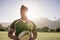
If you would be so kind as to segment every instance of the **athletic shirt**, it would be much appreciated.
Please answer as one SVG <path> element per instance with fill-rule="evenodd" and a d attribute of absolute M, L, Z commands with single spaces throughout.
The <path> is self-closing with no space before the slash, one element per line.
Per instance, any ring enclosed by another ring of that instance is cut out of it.
<path fill-rule="evenodd" d="M 16 20 L 10 25 L 11 30 L 12 28 L 16 30 L 15 35 L 18 36 L 21 32 L 25 31 L 29 31 L 36 30 L 36 26 L 32 21 L 28 20 L 24 21 L 20 19 Z"/>

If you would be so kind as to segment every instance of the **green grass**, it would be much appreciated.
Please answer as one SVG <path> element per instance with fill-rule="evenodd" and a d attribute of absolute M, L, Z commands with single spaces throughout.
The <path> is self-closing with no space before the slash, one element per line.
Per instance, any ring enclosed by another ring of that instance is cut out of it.
<path fill-rule="evenodd" d="M 1 31 L 0 34 L 0 40 L 10 40 L 12 39 L 8 38 L 7 32 Z"/>
<path fill-rule="evenodd" d="M 38 37 L 37 40 L 60 40 L 60 33 L 46 33 L 42 32 L 44 33 L 38 33 Z"/>
<path fill-rule="evenodd" d="M 36 40 L 60 40 L 60 33 L 50 33 L 40 32 L 39 31 L 38 36 Z M 0 32 L 0 40 L 12 40 L 7 36 L 7 32 Z"/>

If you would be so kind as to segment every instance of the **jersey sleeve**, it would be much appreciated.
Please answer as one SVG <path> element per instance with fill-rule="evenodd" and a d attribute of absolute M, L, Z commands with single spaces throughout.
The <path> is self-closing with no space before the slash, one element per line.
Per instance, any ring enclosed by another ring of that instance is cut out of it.
<path fill-rule="evenodd" d="M 34 27 L 33 26 L 33 30 L 36 30 L 36 24 L 35 23 L 31 21 L 32 22 Z"/>
<path fill-rule="evenodd" d="M 13 21 L 11 25 L 10 24 L 10 29 L 15 29 L 14 24 L 15 26 L 16 21 L 18 21 L 20 19 Z"/>
<path fill-rule="evenodd" d="M 37 37 L 37 29 L 35 23 L 32 22 L 34 27 L 33 28 L 32 32 L 33 34 L 34 39 L 38 38 Z"/>

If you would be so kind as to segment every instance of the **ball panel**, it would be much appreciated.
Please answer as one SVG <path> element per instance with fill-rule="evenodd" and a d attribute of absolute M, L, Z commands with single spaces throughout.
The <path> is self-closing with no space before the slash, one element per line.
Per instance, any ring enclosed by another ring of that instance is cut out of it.
<path fill-rule="evenodd" d="M 30 36 L 30 32 L 29 31 L 25 31 L 21 33 L 20 33 L 18 37 L 20 40 L 29 40 Z"/>

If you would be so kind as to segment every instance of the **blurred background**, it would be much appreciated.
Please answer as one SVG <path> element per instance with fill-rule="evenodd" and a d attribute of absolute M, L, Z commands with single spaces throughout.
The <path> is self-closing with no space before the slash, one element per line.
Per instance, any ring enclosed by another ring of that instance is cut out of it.
<path fill-rule="evenodd" d="M 7 32 L 9 30 L 9 26 L 14 20 L 16 20 L 22 17 L 20 16 L 20 7 L 21 7 L 21 5 L 25 5 L 26 7 L 28 7 L 28 11 L 26 15 L 27 15 L 28 19 L 32 20 L 36 24 L 37 27 L 38 35 L 40 35 L 41 34 L 41 36 L 38 36 L 38 38 L 36 40 L 60 40 L 60 33 L 59 32 L 60 32 L 60 0 L 0 0 L 0 34 L 1 36 L 0 36 L 0 40 L 4 40 L 5 39 L 5 40 L 11 40 L 8 38 L 8 36 L 7 36 Z M 48 34 L 49 36 L 46 36 Z M 48 32 L 46 33 L 46 32 Z M 5 38 L 3 39 L 3 38 Z M 41 33 L 40 33 L 41 32 Z M 52 33 L 51 32 L 52 32 Z M 50 33 L 51 33 L 51 34 Z M 56 34 L 55 34 L 56 33 Z M 4 35 L 5 35 L 5 36 Z M 44 36 L 45 35 L 45 36 Z M 49 38 L 48 38 L 49 37 Z"/>

